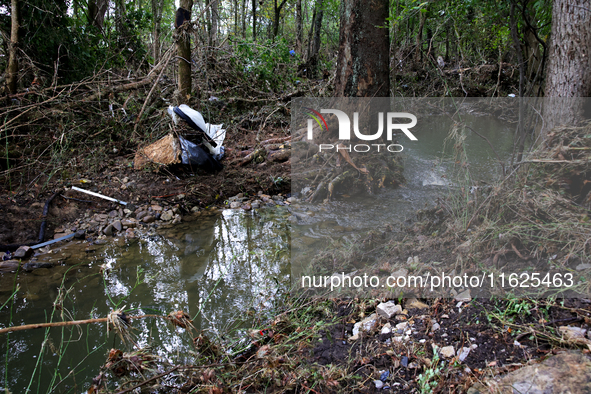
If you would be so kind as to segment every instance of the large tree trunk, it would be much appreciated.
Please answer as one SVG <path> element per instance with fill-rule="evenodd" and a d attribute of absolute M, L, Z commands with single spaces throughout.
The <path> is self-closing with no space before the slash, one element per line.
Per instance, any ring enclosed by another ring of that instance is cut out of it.
<path fill-rule="evenodd" d="M 190 34 L 190 29 L 187 27 L 190 25 L 191 15 L 191 11 L 193 4 L 193 0 L 181 0 L 179 10 L 177 10 L 177 37 L 178 63 L 179 67 L 178 72 L 178 84 L 179 104 L 186 101 L 190 98 L 192 86 L 191 79 L 191 57 Z M 180 13 L 182 16 L 178 17 Z"/>
<path fill-rule="evenodd" d="M 389 43 L 387 23 L 388 11 L 388 0 L 346 0 L 341 7 L 341 23 L 336 75 L 335 97 L 389 97 Z"/>
<path fill-rule="evenodd" d="M 582 97 L 591 96 L 591 7 L 588 0 L 554 0 L 552 14 L 552 26 L 551 41 L 549 51 L 549 63 L 546 78 L 546 88 L 545 95 L 548 99 L 544 102 L 544 118 L 546 125 L 545 131 L 551 130 L 555 126 L 565 124 L 574 125 L 581 119 L 582 111 L 582 100 L 553 99 L 555 98 Z"/>
<path fill-rule="evenodd" d="M 160 58 L 160 44 L 161 24 L 164 2 L 164 0 L 151 0 L 151 5 L 153 17 L 153 52 L 154 64 L 157 64 Z"/>
<path fill-rule="evenodd" d="M 7 69 L 7 81 L 8 89 L 11 94 L 15 94 L 17 92 L 18 72 L 18 55 L 17 51 L 19 43 L 19 30 L 20 26 L 19 15 L 19 7 L 18 0 L 11 0 L 11 34 L 9 46 L 9 59 Z"/>

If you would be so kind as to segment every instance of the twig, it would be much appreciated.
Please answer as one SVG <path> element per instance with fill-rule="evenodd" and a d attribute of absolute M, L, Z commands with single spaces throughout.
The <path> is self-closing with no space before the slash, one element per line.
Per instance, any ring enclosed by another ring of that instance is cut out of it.
<path fill-rule="evenodd" d="M 172 51 L 170 51 L 166 59 L 165 63 L 160 72 L 146 98 L 142 107 L 136 119 L 135 125 L 134 126 L 134 130 L 133 134 L 135 135 L 140 122 L 140 120 L 149 101 L 157 85 L 166 69 L 167 66 L 172 56 Z"/>
<path fill-rule="evenodd" d="M 138 388 L 147 384 L 152 381 L 156 380 L 170 374 L 171 373 L 178 369 L 180 366 L 177 365 L 171 369 L 161 374 L 157 375 L 138 384 L 130 388 L 118 392 L 115 394 L 122 394 L 127 393 L 133 391 Z"/>

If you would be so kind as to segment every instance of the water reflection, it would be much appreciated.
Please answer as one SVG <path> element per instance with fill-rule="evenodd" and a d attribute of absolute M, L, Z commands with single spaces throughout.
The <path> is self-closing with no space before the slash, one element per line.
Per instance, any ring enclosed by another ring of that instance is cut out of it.
<path fill-rule="evenodd" d="M 63 299 L 63 309 L 55 314 L 53 321 L 105 317 L 111 309 L 124 308 L 132 314 L 166 314 L 179 310 L 189 313 L 197 330 L 206 330 L 212 340 L 220 340 L 219 335 L 232 325 L 247 326 L 249 322 L 245 311 L 270 307 L 276 294 L 290 286 L 289 239 L 286 210 L 278 209 L 259 213 L 229 212 L 202 214 L 195 220 L 144 238 L 134 243 L 120 239 L 89 254 L 84 244 L 70 245 L 61 251 L 70 254 L 65 266 L 46 271 L 43 276 L 32 274 L 20 275 L 15 279 L 20 288 L 13 307 L 12 322 L 17 325 L 50 321 L 55 298 Z M 0 346 L 2 354 L 7 355 L 8 368 L 2 362 L 0 376 L 8 369 L 8 388 L 11 392 L 24 392 L 28 386 L 34 392 L 53 392 L 82 391 L 98 373 L 110 347 L 125 348 L 113 334 L 107 337 L 104 325 L 94 324 L 77 328 L 53 328 L 48 331 L 32 330 L 13 333 Z M 152 347 L 154 353 L 171 362 L 190 362 L 193 356 L 192 337 L 182 329 L 177 329 L 163 319 L 147 318 L 133 321 L 137 346 Z M 15 282 L 14 274 L 0 277 L 0 302 L 6 302 Z M 9 307 L 0 311 L 0 326 L 7 327 L 11 319 Z M 64 287 L 59 291 L 63 279 Z"/>

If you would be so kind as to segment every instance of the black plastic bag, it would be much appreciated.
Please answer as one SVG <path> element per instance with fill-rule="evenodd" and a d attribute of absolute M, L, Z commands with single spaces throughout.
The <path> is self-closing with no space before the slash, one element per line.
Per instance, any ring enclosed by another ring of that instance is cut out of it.
<path fill-rule="evenodd" d="M 196 166 L 208 171 L 218 171 L 224 168 L 209 152 L 198 145 L 179 136 L 179 140 L 181 147 L 181 158 L 182 164 Z"/>

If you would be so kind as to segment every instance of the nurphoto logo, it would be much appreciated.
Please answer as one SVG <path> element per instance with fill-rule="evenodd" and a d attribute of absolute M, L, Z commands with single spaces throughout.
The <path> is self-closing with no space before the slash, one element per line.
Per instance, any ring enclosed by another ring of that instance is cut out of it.
<path fill-rule="evenodd" d="M 400 130 L 412 141 L 417 141 L 417 138 L 408 130 L 417 125 L 417 119 L 415 115 L 408 113 L 398 112 L 378 113 L 378 130 L 373 134 L 362 134 L 359 127 L 359 112 L 353 112 L 353 133 L 358 140 L 365 141 L 375 141 L 381 139 L 384 131 L 384 123 L 386 123 L 386 141 L 393 141 L 394 130 Z M 322 114 L 332 114 L 336 116 L 339 124 L 338 135 L 339 140 L 351 140 L 351 122 L 349 116 L 343 111 L 335 109 L 321 109 L 320 112 L 308 107 L 303 108 L 312 119 L 308 119 L 307 137 L 309 141 L 313 141 L 313 129 L 315 120 L 321 130 L 329 130 L 327 123 Z M 343 150 L 359 152 L 368 152 L 374 149 L 378 152 L 385 150 L 392 153 L 400 152 L 404 149 L 402 145 L 393 143 L 388 145 L 383 143 L 342 145 L 340 144 L 319 144 L 319 152 L 336 149 L 336 151 Z M 400 119 L 410 119 L 409 123 L 394 123 Z"/>

